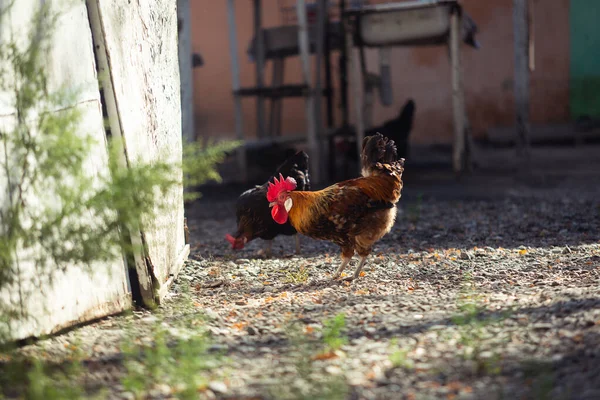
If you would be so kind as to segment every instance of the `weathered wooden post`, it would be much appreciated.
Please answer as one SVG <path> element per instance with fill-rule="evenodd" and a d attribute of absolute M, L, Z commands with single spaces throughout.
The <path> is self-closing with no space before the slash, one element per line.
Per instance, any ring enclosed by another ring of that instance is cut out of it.
<path fill-rule="evenodd" d="M 514 42 L 514 91 L 515 101 L 517 145 L 517 154 L 523 162 L 528 163 L 530 159 L 530 141 L 529 134 L 530 130 L 529 117 L 529 75 L 530 69 L 529 54 L 530 50 L 529 43 L 529 0 L 513 0 L 513 20 Z"/>
<path fill-rule="evenodd" d="M 240 72 L 238 56 L 237 27 L 235 17 L 235 7 L 234 0 L 227 0 L 228 20 L 229 48 L 230 57 L 232 80 L 232 87 L 234 95 L 234 110 L 236 139 L 244 141 L 244 127 L 242 103 L 242 99 L 239 90 L 241 86 L 240 81 Z M 240 177 L 243 182 L 247 182 L 246 159 L 246 148 L 243 146 L 237 150 L 238 154 L 237 158 Z"/>
<path fill-rule="evenodd" d="M 466 165 L 465 124 L 465 115 L 464 92 L 462 78 L 462 70 L 460 48 L 461 39 L 460 34 L 462 11 L 459 7 L 455 7 L 452 11 L 450 19 L 450 55 L 452 79 L 452 97 L 453 109 L 454 131 L 453 158 L 453 169 L 455 173 L 462 173 Z"/>

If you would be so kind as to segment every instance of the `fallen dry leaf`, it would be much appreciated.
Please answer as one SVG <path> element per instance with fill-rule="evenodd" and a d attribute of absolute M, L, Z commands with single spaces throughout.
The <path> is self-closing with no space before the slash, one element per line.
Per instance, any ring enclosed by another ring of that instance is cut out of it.
<path fill-rule="evenodd" d="M 315 355 L 312 359 L 315 360 L 327 360 L 335 358 L 337 358 L 337 356 L 334 352 L 330 351 L 326 352 L 322 352 Z"/>
<path fill-rule="evenodd" d="M 232 327 L 236 329 L 241 330 L 246 326 L 249 324 L 246 322 L 238 322 L 233 324 Z"/>

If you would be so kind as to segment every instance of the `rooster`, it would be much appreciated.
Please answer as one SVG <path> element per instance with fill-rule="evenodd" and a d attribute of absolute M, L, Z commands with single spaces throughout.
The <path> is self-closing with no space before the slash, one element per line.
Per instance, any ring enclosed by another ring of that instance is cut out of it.
<path fill-rule="evenodd" d="M 362 177 L 341 182 L 319 191 L 295 191 L 297 184 L 294 178 L 281 176 L 269 185 L 267 195 L 273 220 L 279 224 L 291 224 L 299 233 L 317 239 L 331 241 L 341 247 L 341 264 L 332 278 L 337 279 L 348 264 L 355 252 L 359 255 L 360 261 L 351 280 L 358 277 L 374 244 L 392 229 L 396 216 L 396 204 L 401 196 L 404 159 L 396 160 L 397 152 L 394 142 L 379 133 L 364 139 L 362 147 Z"/>
<path fill-rule="evenodd" d="M 264 251 L 265 256 L 270 257 L 273 239 L 279 235 L 296 235 L 296 252 L 299 253 L 300 249 L 299 238 L 296 231 L 290 223 L 279 224 L 274 222 L 270 215 L 269 205 L 265 197 L 267 193 L 269 184 L 275 180 L 278 174 L 283 174 L 294 179 L 299 190 L 310 190 L 310 184 L 308 170 L 308 156 L 304 151 L 300 151 L 285 161 L 277 170 L 275 174 L 264 184 L 248 190 L 239 196 L 236 205 L 237 232 L 233 235 L 226 234 L 226 238 L 231 244 L 233 249 L 243 249 L 245 244 L 254 239 L 259 238 L 267 241 L 267 246 Z"/>

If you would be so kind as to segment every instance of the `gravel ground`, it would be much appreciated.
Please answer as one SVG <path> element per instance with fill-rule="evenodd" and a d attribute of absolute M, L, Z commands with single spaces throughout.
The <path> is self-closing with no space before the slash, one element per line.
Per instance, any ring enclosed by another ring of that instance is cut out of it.
<path fill-rule="evenodd" d="M 208 398 L 231 398 L 468 399 L 599 399 L 600 393 L 600 203 L 572 192 L 554 196 L 506 196 L 481 200 L 402 200 L 394 230 L 377 244 L 361 278 L 353 282 L 331 282 L 330 277 L 339 263 L 338 247 L 302 237 L 302 254 L 294 255 L 294 238 L 276 237 L 270 260 L 256 255 L 265 243 L 257 240 L 235 254 L 223 237 L 235 228 L 233 201 L 206 197 L 188 211 L 192 248 L 190 259 L 158 314 L 166 318 L 166 325 L 185 317 L 190 308 L 180 306 L 184 296 L 191 300 L 194 308 L 207 316 L 202 325 L 210 331 L 212 347 L 226 353 L 227 365 L 211 376 L 212 384 L 201 393 Z M 86 364 L 91 376 L 89 385 L 112 385 L 112 396 L 130 398 L 116 382 L 122 371 L 117 343 L 124 334 L 124 325 L 131 322 L 140 332 L 156 321 L 156 314 L 141 310 L 131 315 L 110 318 L 20 350 L 31 355 L 43 350 L 56 355 L 77 337 L 89 354 Z M 346 317 L 340 346 L 324 347 L 324 322 L 341 313 Z M 168 388 L 152 397 L 168 397 Z"/>

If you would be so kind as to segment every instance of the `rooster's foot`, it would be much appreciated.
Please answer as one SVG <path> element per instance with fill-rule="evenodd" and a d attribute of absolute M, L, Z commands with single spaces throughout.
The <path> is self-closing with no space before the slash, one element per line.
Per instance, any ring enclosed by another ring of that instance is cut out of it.
<path fill-rule="evenodd" d="M 258 258 L 259 257 L 266 258 L 270 258 L 272 254 L 272 245 L 273 241 L 271 240 L 266 240 L 267 244 L 265 248 L 263 249 L 258 250 L 256 254 Z"/>
<path fill-rule="evenodd" d="M 296 234 L 295 237 L 295 253 L 296 255 L 300 255 L 301 251 L 300 240 L 300 238 L 298 234 Z"/>

